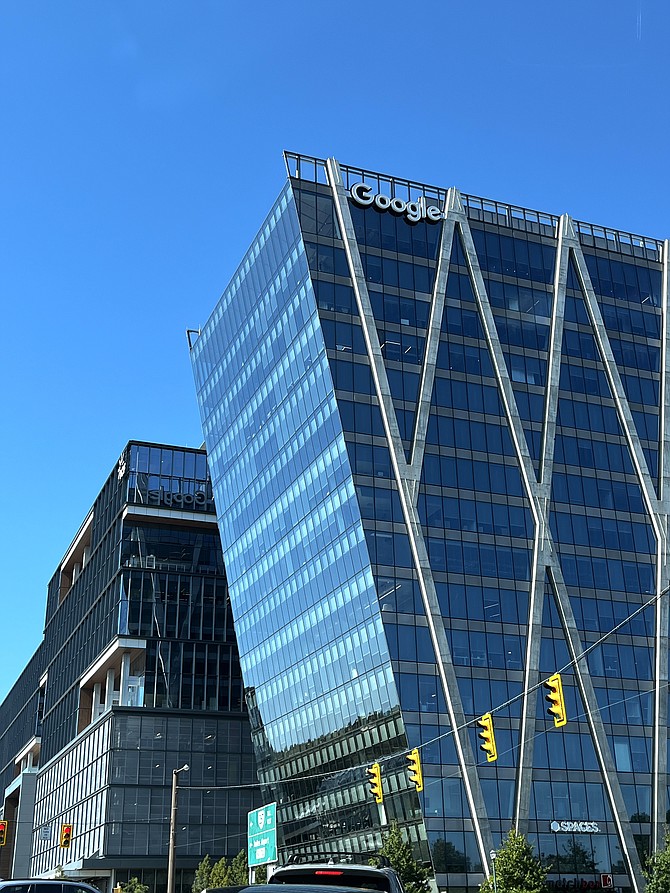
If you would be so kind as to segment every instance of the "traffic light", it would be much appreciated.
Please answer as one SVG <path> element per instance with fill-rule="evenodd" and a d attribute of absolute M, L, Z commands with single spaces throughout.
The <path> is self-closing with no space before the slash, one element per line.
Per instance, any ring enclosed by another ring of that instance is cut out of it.
<path fill-rule="evenodd" d="M 375 762 L 371 767 L 366 770 L 369 777 L 369 789 L 375 800 L 375 802 L 379 804 L 383 802 L 383 796 L 381 774 L 381 768 L 379 763 Z"/>
<path fill-rule="evenodd" d="M 554 718 L 555 727 L 559 727 L 564 726 L 567 722 L 567 717 L 560 673 L 556 673 L 542 684 L 549 689 L 549 693 L 545 697 L 546 701 L 550 704 L 547 713 Z"/>
<path fill-rule="evenodd" d="M 7 828 L 8 824 L 7 820 L 0 820 L 0 846 L 5 846 L 6 842 L 7 834 Z"/>
<path fill-rule="evenodd" d="M 478 733 L 483 742 L 480 746 L 480 749 L 485 752 L 488 763 L 497 760 L 497 750 L 493 727 L 493 720 L 490 712 L 477 719 L 477 724 L 482 728 Z"/>
<path fill-rule="evenodd" d="M 418 749 L 414 748 L 407 756 L 409 777 L 416 787 L 417 792 L 421 792 L 423 789 L 423 780 L 421 763 Z"/>
<path fill-rule="evenodd" d="M 60 842 L 60 847 L 66 849 L 70 848 L 71 844 L 73 829 L 73 825 L 69 823 L 61 825 Z"/>

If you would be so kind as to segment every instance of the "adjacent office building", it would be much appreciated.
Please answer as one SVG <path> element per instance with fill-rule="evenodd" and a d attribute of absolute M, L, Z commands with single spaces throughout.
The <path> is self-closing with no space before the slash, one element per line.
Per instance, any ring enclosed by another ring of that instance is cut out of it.
<path fill-rule="evenodd" d="M 259 803 L 248 716 L 243 704 L 241 679 L 224 565 L 204 451 L 131 441 L 126 447 L 49 583 L 43 642 L 0 708 L 0 771 L 8 842 L 0 850 L 0 877 L 51 876 L 60 864 L 67 875 L 88 880 L 104 891 L 137 875 L 155 893 L 165 890 L 172 772 L 187 763 L 190 770 L 179 775 L 179 803 L 176 846 L 177 890 L 189 891 L 194 868 L 204 855 L 232 857 L 246 847 L 246 813 Z M 61 827 L 71 825 L 71 846 L 60 847 Z"/>
<path fill-rule="evenodd" d="M 640 854 L 661 845 L 667 810 L 668 584 L 667 542 L 668 464 L 667 247 L 651 239 L 318 159 L 287 154 L 288 180 L 209 320 L 192 340 L 191 351 L 261 781 L 279 804 L 280 845 L 285 853 L 376 849 L 382 829 L 396 819 L 423 858 L 432 858 L 440 888 L 472 890 L 491 869 L 491 854 L 513 823 L 528 836 L 548 868 L 551 884 L 641 890 Z M 559 729 L 547 715 L 543 680 L 561 671 L 569 722 Z M 492 711 L 498 759 L 489 762 L 479 748 L 477 718 Z M 418 747 L 424 775 L 421 793 L 408 778 L 406 754 Z M 380 763 L 384 798 L 378 805 L 369 794 L 366 769 Z"/>

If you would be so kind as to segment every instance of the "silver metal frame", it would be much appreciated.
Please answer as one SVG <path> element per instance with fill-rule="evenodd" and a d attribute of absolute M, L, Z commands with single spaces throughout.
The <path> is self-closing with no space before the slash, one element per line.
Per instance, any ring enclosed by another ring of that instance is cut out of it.
<path fill-rule="evenodd" d="M 670 329 L 666 321 L 670 297 L 670 246 L 665 244 L 663 363 L 659 496 L 650 475 L 587 268 L 576 228 L 568 214 L 560 218 L 553 292 L 551 335 L 540 467 L 536 475 L 470 229 L 468 217 L 458 190 L 448 190 L 409 462 L 403 446 L 339 163 L 329 158 L 326 168 L 346 253 L 391 458 L 448 712 L 454 733 L 457 754 L 482 863 L 489 874 L 492 839 L 474 755 L 466 729 L 464 713 L 417 508 L 418 493 L 446 293 L 446 285 L 453 239 L 460 236 L 484 333 L 535 526 L 521 729 L 521 739 L 514 821 L 519 831 L 527 828 L 532 782 L 532 764 L 542 619 L 546 582 L 550 584 L 561 620 L 578 687 L 581 694 L 610 807 L 622 847 L 622 853 L 635 893 L 641 893 L 645 885 L 638 855 L 596 697 L 580 637 L 549 526 L 549 507 L 556 424 L 568 263 L 573 259 L 606 375 L 635 468 L 657 542 L 657 633 L 656 637 L 653 848 L 663 845 L 667 769 L 668 595 L 660 595 L 668 587 L 667 548 L 668 494 L 670 490 Z"/>

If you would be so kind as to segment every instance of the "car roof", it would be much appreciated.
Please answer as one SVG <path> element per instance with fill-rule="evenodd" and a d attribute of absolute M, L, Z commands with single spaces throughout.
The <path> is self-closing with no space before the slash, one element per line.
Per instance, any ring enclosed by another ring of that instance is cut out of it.
<path fill-rule="evenodd" d="M 282 893 L 305 893 L 310 890 L 314 893 L 324 893 L 325 888 L 330 893 L 350 893 L 361 888 L 352 887 L 344 885 L 330 885 L 326 888 L 320 884 L 307 884 L 303 883 L 295 884 L 287 883 L 281 885 L 282 889 Z M 236 886 L 221 888 L 207 888 L 207 893 L 235 893 L 242 893 L 242 891 L 249 891 L 249 893 L 277 893 L 277 885 L 267 884 L 257 884 L 255 885 Z"/>

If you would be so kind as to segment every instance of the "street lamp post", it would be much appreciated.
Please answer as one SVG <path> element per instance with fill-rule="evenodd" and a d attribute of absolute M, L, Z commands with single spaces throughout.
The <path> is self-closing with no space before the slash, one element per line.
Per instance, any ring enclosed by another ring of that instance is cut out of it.
<path fill-rule="evenodd" d="M 492 870 L 492 874 L 494 893 L 497 893 L 497 883 L 495 861 L 498 853 L 494 850 L 490 850 L 490 855 Z"/>
<path fill-rule="evenodd" d="M 167 893 L 174 893 L 175 885 L 175 848 L 176 828 L 177 806 L 178 774 L 189 769 L 188 764 L 184 764 L 181 768 L 176 768 L 172 770 L 171 810 L 170 819 L 169 845 L 168 860 Z"/>

